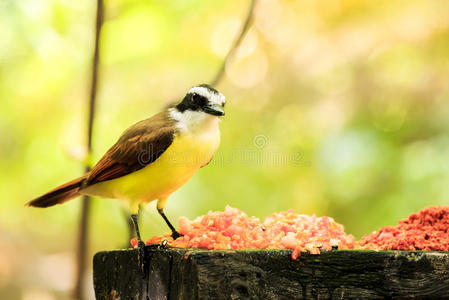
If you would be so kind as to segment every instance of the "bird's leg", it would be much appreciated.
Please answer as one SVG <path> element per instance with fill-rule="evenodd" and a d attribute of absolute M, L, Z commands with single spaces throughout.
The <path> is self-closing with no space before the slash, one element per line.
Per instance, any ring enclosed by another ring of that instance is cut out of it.
<path fill-rule="evenodd" d="M 127 248 L 129 245 L 131 240 L 135 237 L 136 237 L 136 234 L 134 222 L 132 219 L 128 210 L 124 208 L 122 208 L 122 212 L 127 221 L 128 229 L 128 235 L 124 248 Z"/>
<path fill-rule="evenodd" d="M 138 214 L 131 214 L 131 218 L 134 224 L 136 232 L 138 243 L 138 258 L 139 266 L 142 272 L 145 272 L 144 260 L 145 256 L 144 257 L 145 249 L 145 244 L 142 240 L 140 234 L 138 223 Z"/>
<path fill-rule="evenodd" d="M 170 222 L 166 216 L 163 210 L 165 206 L 166 200 L 167 202 L 168 197 L 164 198 L 158 199 L 157 206 L 158 211 L 168 226 L 171 230 L 173 239 L 176 239 L 182 236 L 184 236 L 177 232 L 173 225 Z"/>
<path fill-rule="evenodd" d="M 172 231 L 172 235 L 173 239 L 176 239 L 182 236 L 179 232 L 177 232 L 173 225 L 170 222 L 164 213 L 163 210 L 158 208 L 158 211 L 159 213 L 162 217 L 168 226 L 171 230 Z"/>

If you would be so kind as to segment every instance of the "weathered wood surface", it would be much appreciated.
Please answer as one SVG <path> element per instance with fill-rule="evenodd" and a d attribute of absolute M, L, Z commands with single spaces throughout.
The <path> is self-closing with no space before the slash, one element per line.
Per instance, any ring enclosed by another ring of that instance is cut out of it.
<path fill-rule="evenodd" d="M 449 252 L 357 251 L 336 251 L 324 252 L 319 255 L 304 254 L 295 261 L 291 259 L 289 250 L 280 250 L 216 251 L 184 249 L 155 249 L 147 246 L 145 255 L 147 270 L 145 276 L 140 273 L 137 262 L 137 250 L 121 250 L 97 253 L 94 258 L 94 285 L 97 299 L 279 299 L 352 299 L 356 298 L 381 299 L 449 299 Z"/>

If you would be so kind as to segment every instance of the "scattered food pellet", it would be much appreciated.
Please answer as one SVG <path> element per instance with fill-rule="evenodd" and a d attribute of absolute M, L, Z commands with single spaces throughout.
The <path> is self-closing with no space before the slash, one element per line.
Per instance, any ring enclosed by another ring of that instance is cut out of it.
<path fill-rule="evenodd" d="M 245 213 L 238 209 L 227 206 L 224 211 L 209 211 L 206 215 L 200 216 L 192 221 L 184 217 L 179 218 L 179 233 L 184 235 L 174 241 L 170 233 L 160 236 L 156 236 L 147 241 L 147 244 L 159 244 L 165 239 L 170 247 L 184 248 L 225 249 L 293 249 L 292 258 L 296 259 L 302 252 L 307 251 L 313 254 L 319 254 L 320 250 L 345 249 L 353 249 L 356 244 L 354 237 L 345 233 L 343 225 L 335 222 L 332 218 L 324 216 L 320 217 L 298 214 L 291 210 L 270 215 L 262 223 L 257 217 L 248 217 Z"/>

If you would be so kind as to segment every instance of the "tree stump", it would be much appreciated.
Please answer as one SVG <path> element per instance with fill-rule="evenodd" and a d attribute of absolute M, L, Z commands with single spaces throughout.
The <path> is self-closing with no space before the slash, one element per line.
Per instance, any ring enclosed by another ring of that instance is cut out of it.
<path fill-rule="evenodd" d="M 449 252 L 393 251 L 355 251 L 343 250 L 323 252 L 319 255 L 302 254 L 297 260 L 291 260 L 291 250 L 236 250 L 162 249 L 146 246 L 145 253 L 146 270 L 144 275 L 138 267 L 137 249 L 120 250 L 97 253 L 94 258 L 94 279 L 95 295 L 98 300 L 109 299 L 290 299 L 342 299 L 367 298 L 371 299 L 398 298 L 449 299 Z"/>

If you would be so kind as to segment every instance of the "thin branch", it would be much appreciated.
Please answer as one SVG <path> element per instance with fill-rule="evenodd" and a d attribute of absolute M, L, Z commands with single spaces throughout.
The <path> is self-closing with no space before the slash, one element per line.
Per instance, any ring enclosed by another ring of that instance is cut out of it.
<path fill-rule="evenodd" d="M 229 51 L 225 57 L 221 66 L 216 75 L 214 79 L 210 84 L 215 87 L 221 80 L 225 72 L 226 65 L 232 60 L 240 44 L 244 38 L 251 24 L 254 14 L 254 10 L 257 0 L 251 0 L 250 6 L 248 12 L 245 22 L 242 27 L 240 33 L 237 37 Z"/>
<path fill-rule="evenodd" d="M 96 101 L 98 86 L 99 51 L 99 44 L 100 34 L 104 18 L 104 5 L 103 0 L 97 0 L 95 31 L 95 37 L 94 54 L 92 60 L 91 84 L 89 98 L 88 130 L 87 133 L 87 146 L 88 158 L 92 150 L 92 134 L 94 125 Z M 77 268 L 76 281 L 74 291 L 74 295 L 75 299 L 84 299 L 84 283 L 83 279 L 85 274 L 86 266 L 86 261 L 88 245 L 88 230 L 90 211 L 90 198 L 84 195 L 82 202 L 82 208 L 79 226 L 77 254 Z M 89 164 L 85 164 L 85 171 L 89 173 L 90 169 Z"/>

